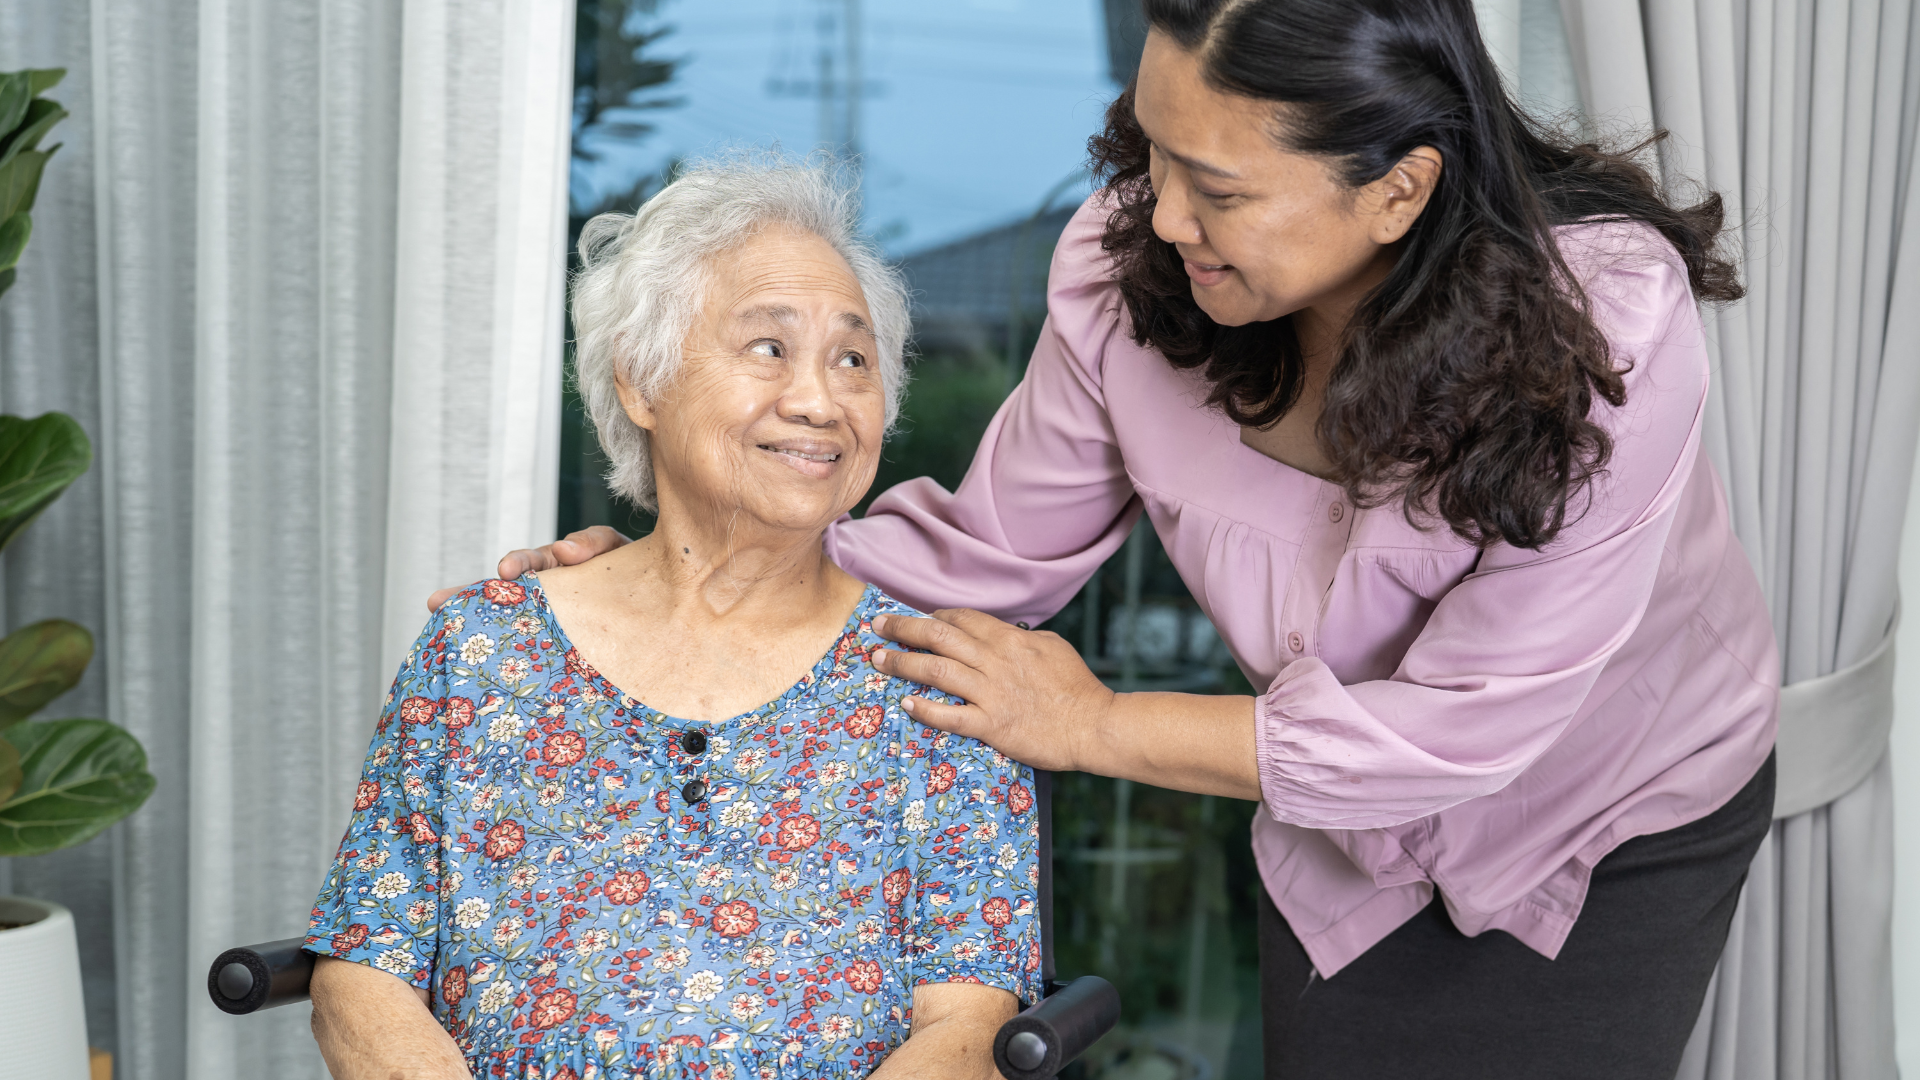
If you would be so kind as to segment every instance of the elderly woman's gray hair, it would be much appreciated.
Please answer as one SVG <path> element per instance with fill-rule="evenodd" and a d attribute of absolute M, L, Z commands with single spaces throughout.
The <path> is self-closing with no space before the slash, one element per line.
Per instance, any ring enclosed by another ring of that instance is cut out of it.
<path fill-rule="evenodd" d="M 651 398 L 671 382 L 681 363 L 683 342 L 705 298 L 713 259 L 744 244 L 769 225 L 783 224 L 819 235 L 845 259 L 862 288 L 872 319 L 889 431 L 895 421 L 905 381 L 905 348 L 910 324 L 907 292 L 901 276 L 859 232 L 856 194 L 844 174 L 827 164 L 763 155 L 691 165 L 633 215 L 605 213 L 586 223 L 579 241 L 582 265 L 572 281 L 576 381 L 611 467 L 607 478 L 612 491 L 647 509 L 657 508 L 647 432 L 629 420 L 617 396 L 616 377 Z"/>

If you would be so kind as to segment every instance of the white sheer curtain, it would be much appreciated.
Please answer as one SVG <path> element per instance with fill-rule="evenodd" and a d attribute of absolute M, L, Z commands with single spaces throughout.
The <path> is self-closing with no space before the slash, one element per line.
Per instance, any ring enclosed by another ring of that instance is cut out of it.
<path fill-rule="evenodd" d="M 81 419 L 99 448 L 98 466 L 6 557 L 3 605 L 8 626 L 58 613 L 96 629 L 102 660 L 56 711 L 110 716 L 146 744 L 161 786 L 139 815 L 84 848 L 0 868 L 0 890 L 61 899 L 82 918 L 91 1041 L 116 1050 L 121 1080 L 324 1076 L 299 1007 L 233 1020 L 205 1001 L 204 966 L 220 946 L 296 934 L 338 835 L 380 697 L 429 587 L 481 577 L 498 551 L 551 536 L 557 447 L 561 270 L 573 4 L 562 0 L 422 0 L 402 6 L 364 0 L 95 0 L 89 5 L 0 0 L 0 67 L 68 66 L 58 97 L 74 111 L 36 209 L 36 234 L 14 291 L 0 303 L 0 407 L 22 413 L 60 407 Z"/>
<path fill-rule="evenodd" d="M 1741 249 L 1749 299 L 1709 320 L 1717 355 L 1708 446 L 1727 481 L 1735 524 L 1768 593 L 1785 663 L 1776 823 L 1752 870 L 1725 954 L 1681 1073 L 1682 1078 L 1892 1078 L 1895 1074 L 1891 994 L 1892 782 L 1885 752 L 1893 708 L 1891 639 L 1897 616 L 1896 570 L 1920 416 L 1920 247 L 1910 195 L 1920 70 L 1911 0 L 1565 0 L 1566 17 L 1589 111 L 1602 130 L 1662 125 L 1676 136 L 1661 158 L 1668 180 L 1689 177 L 1724 195 Z"/>

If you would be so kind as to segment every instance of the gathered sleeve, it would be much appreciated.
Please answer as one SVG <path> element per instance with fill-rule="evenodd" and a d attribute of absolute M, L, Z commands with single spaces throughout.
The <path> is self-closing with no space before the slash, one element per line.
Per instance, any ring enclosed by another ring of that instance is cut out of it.
<path fill-rule="evenodd" d="M 914 759 L 914 777 L 905 816 L 907 832 L 914 837 L 916 912 L 913 927 L 914 985 L 960 981 L 977 982 L 1009 991 L 1027 1005 L 1043 997 L 1038 889 L 1038 814 L 1032 770 L 979 742 L 907 722 L 907 728 L 918 733 L 905 751 Z M 957 700 L 917 686 L 913 692 L 937 699 Z"/>
<path fill-rule="evenodd" d="M 952 494 L 925 476 L 899 484 L 877 498 L 863 519 L 841 518 L 826 534 L 827 553 L 843 570 L 924 611 L 967 605 L 1009 621 L 1037 625 L 1058 612 L 1125 539 L 1141 510 L 1115 440 L 1099 380 L 1108 340 L 1119 331 L 1118 296 L 1086 249 L 1098 254 L 1098 216 L 1082 212 L 1059 243 L 1049 280 L 1049 314 L 1024 377 L 993 418 L 964 480 Z"/>
<path fill-rule="evenodd" d="M 442 878 L 441 837 L 445 834 L 440 806 L 441 715 L 447 695 L 447 640 L 462 607 L 457 597 L 433 616 L 408 655 L 386 701 L 356 789 L 352 814 L 336 857 L 312 910 L 304 950 L 374 966 L 425 990 L 430 984 L 436 960 Z"/>
<path fill-rule="evenodd" d="M 1597 321 L 1620 360 L 1631 364 L 1624 407 L 1596 403 L 1595 417 L 1613 436 L 1612 460 L 1569 514 L 1578 518 L 1541 551 L 1490 544 L 1470 574 L 1444 594 L 1390 678 L 1342 685 L 1323 661 L 1311 656 L 1287 664 L 1256 704 L 1256 735 L 1262 791 L 1268 813 L 1281 822 L 1318 829 L 1377 829 L 1405 823 L 1504 788 L 1557 741 L 1588 703 L 1604 670 L 1637 629 L 1646 613 L 1664 560 L 1672 558 L 1673 525 L 1696 468 L 1709 367 L 1699 317 L 1677 255 L 1660 243 L 1660 253 L 1614 258 L 1587 285 Z"/>

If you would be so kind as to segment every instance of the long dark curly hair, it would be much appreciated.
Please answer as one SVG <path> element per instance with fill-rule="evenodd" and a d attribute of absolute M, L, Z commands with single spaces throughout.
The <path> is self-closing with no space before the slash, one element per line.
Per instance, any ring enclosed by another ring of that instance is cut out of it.
<path fill-rule="evenodd" d="M 1380 179 L 1417 146 L 1436 147 L 1445 164 L 1426 208 L 1403 240 L 1395 268 L 1359 305 L 1340 343 L 1324 396 L 1317 437 L 1355 505 L 1376 506 L 1401 498 L 1410 521 L 1439 519 L 1469 542 L 1539 549 L 1578 515 L 1582 494 L 1611 457 L 1612 440 L 1589 416 L 1596 397 L 1618 407 L 1625 401 L 1624 361 L 1614 357 L 1550 231 L 1557 225 L 1594 220 L 1641 221 L 1659 230 L 1683 258 L 1697 300 L 1729 303 L 1744 294 L 1735 267 L 1716 251 L 1724 217 L 1721 197 L 1711 193 L 1691 206 L 1674 205 L 1639 160 L 1665 133 L 1622 151 L 1568 139 L 1528 117 L 1507 95 L 1478 31 L 1471 0 L 1145 0 L 1148 24 L 1199 55 L 1208 79 L 1225 92 L 1277 103 L 1275 128 L 1285 148 L 1327 158 L 1341 182 L 1356 188 Z M 1090 146 L 1094 170 L 1116 201 L 1103 236 L 1139 343 L 1156 347 L 1176 368 L 1200 369 L 1211 385 L 1210 401 L 1238 425 L 1262 428 L 1279 420 L 1300 398 L 1306 366 L 1289 318 L 1235 327 L 1216 324 L 1195 304 L 1180 254 L 1153 233 L 1148 142 L 1135 118 L 1131 86 L 1113 104 Z"/>

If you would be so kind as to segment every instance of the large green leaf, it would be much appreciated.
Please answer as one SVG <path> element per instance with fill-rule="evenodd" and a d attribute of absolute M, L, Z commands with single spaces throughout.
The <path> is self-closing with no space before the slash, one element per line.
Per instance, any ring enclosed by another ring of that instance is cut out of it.
<path fill-rule="evenodd" d="M 122 729 L 99 719 L 70 719 L 19 724 L 0 735 L 19 752 L 22 782 L 15 794 L 0 805 L 0 856 L 39 855 L 83 842 L 141 806 L 156 785 L 138 740 Z"/>
<path fill-rule="evenodd" d="M 39 95 L 59 84 L 67 73 L 65 68 L 50 68 L 48 69 L 29 69 L 21 73 L 27 76 L 32 94 Z"/>
<path fill-rule="evenodd" d="M 19 754 L 10 742 L 0 737 L 0 804 L 5 803 L 18 789 L 22 779 Z"/>
<path fill-rule="evenodd" d="M 31 235 L 31 218 L 24 210 L 0 221 L 0 269 L 11 269 L 16 266 Z"/>
<path fill-rule="evenodd" d="M 0 135 L 11 132 L 20 125 L 26 113 L 28 104 L 34 95 L 31 76 L 25 71 L 0 74 Z"/>
<path fill-rule="evenodd" d="M 29 208 L 33 205 L 44 168 L 48 160 L 59 147 L 54 147 L 44 151 L 23 150 L 0 165 L 0 218 L 5 218 Z"/>
<path fill-rule="evenodd" d="M 10 135 L 0 135 L 0 164 L 4 164 L 19 152 L 36 148 L 39 142 L 52 127 L 70 114 L 57 103 L 47 99 L 33 99 L 21 126 Z"/>
<path fill-rule="evenodd" d="M 72 418 L 60 413 L 48 413 L 30 420 L 12 416 L 0 416 L 0 550 L 7 545 L 91 465 L 91 446 L 84 432 Z"/>
<path fill-rule="evenodd" d="M 55 619 L 28 625 L 0 640 L 0 732 L 28 717 L 79 683 L 95 650 L 92 636 L 86 629 L 68 621 Z"/>
<path fill-rule="evenodd" d="M 15 280 L 16 276 L 16 271 L 11 268 L 0 271 L 0 295 L 3 295 L 11 287 Z"/>

